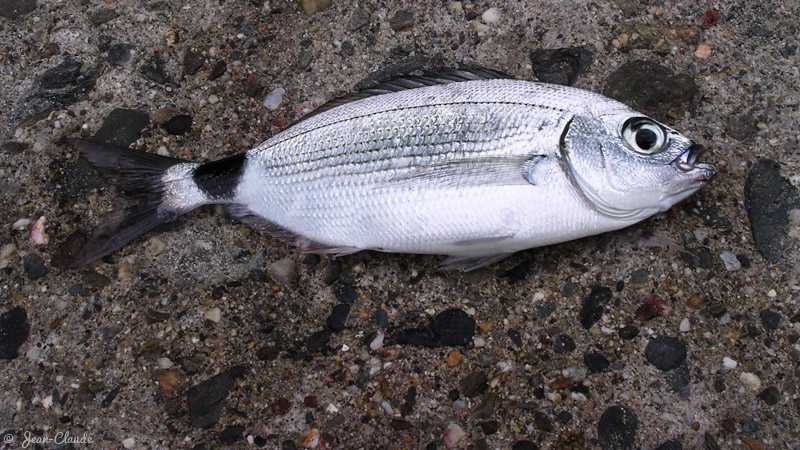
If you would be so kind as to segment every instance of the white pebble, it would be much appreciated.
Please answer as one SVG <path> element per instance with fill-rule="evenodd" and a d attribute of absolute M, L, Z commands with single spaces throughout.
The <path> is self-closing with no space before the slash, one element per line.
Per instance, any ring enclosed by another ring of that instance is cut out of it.
<path fill-rule="evenodd" d="M 270 264 L 267 268 L 267 271 L 276 283 L 283 285 L 291 283 L 295 276 L 295 263 L 293 259 L 289 258 L 284 258 Z"/>
<path fill-rule="evenodd" d="M 213 243 L 209 241 L 199 240 L 198 240 L 194 242 L 194 245 L 197 249 L 205 251 L 209 251 L 213 249 Z"/>
<path fill-rule="evenodd" d="M 771 298 L 775 298 L 777 295 L 777 291 L 776 293 L 775 289 L 771 289 L 767 292 L 767 296 Z"/>
<path fill-rule="evenodd" d="M 489 24 L 493 24 L 497 22 L 500 18 L 501 14 L 500 10 L 496 7 L 492 7 L 485 11 L 482 15 L 482 19 L 485 23 Z"/>
<path fill-rule="evenodd" d="M 459 1 L 449 2 L 449 8 L 451 13 L 456 15 L 463 14 L 463 7 L 462 2 Z"/>
<path fill-rule="evenodd" d="M 761 388 L 761 382 L 758 376 L 752 373 L 747 372 L 743 372 L 740 376 L 740 380 L 751 390 L 756 391 Z"/>
<path fill-rule="evenodd" d="M 53 397 L 54 396 L 50 395 L 42 399 L 41 404 L 45 409 L 49 409 L 53 404 Z"/>
<path fill-rule="evenodd" d="M 48 140 L 46 136 L 39 136 L 35 141 L 31 149 L 35 152 L 39 152 L 43 151 L 46 147 L 48 143 Z"/>
<path fill-rule="evenodd" d="M 719 320 L 719 325 L 725 325 L 731 322 L 732 319 L 730 314 L 731 313 L 727 312 L 723 314 L 723 315 Z"/>
<path fill-rule="evenodd" d="M 122 441 L 122 444 L 124 448 L 129 449 L 133 448 L 135 445 L 135 439 L 133 438 L 127 438 Z"/>
<path fill-rule="evenodd" d="M 326 411 L 327 412 L 330 414 L 335 414 L 339 412 L 339 409 L 332 403 L 327 406 Z"/>
<path fill-rule="evenodd" d="M 720 253 L 720 257 L 724 263 L 725 267 L 728 271 L 737 271 L 741 269 L 741 264 L 736 255 L 732 251 L 725 250 Z"/>
<path fill-rule="evenodd" d="M 208 103 L 213 105 L 214 104 L 218 103 L 220 100 L 218 96 L 214 94 L 211 94 L 208 99 Z"/>
<path fill-rule="evenodd" d="M 479 34 L 484 34 L 490 31 L 490 27 L 489 26 L 484 24 L 477 21 L 473 21 L 471 25 L 472 25 L 473 32 L 474 31 Z"/>
<path fill-rule="evenodd" d="M 218 307 L 214 307 L 214 308 L 209 309 L 204 312 L 204 318 L 213 322 L 218 323 L 221 319 L 221 311 Z"/>
<path fill-rule="evenodd" d="M 391 405 L 385 400 L 384 400 L 380 402 L 383 409 L 386 414 L 390 415 L 394 415 L 394 411 Z"/>
<path fill-rule="evenodd" d="M 486 344 L 484 338 L 480 337 L 474 337 L 473 340 L 473 345 L 477 348 L 483 348 Z"/>
<path fill-rule="evenodd" d="M 682 332 L 687 332 L 691 330 L 691 326 L 690 322 L 688 318 L 685 318 L 680 322 L 679 329 Z"/>
<path fill-rule="evenodd" d="M 369 345 L 371 350 L 376 351 L 382 348 L 383 346 L 384 338 L 384 334 L 380 333 L 371 341 Z"/>
<path fill-rule="evenodd" d="M 173 362 L 168 358 L 163 357 L 157 359 L 157 363 L 160 369 L 164 369 L 165 370 L 170 368 L 173 366 Z"/>
<path fill-rule="evenodd" d="M 264 99 L 263 106 L 271 110 L 276 110 L 281 103 L 284 95 L 286 91 L 282 88 L 276 88 L 269 93 Z"/>
<path fill-rule="evenodd" d="M 27 218 L 23 218 L 16 221 L 12 224 L 12 228 L 16 230 L 21 231 L 25 229 L 30 225 L 32 221 Z"/>
<path fill-rule="evenodd" d="M 734 369 L 738 366 L 738 362 L 727 356 L 723 358 L 723 366 L 727 369 Z"/>

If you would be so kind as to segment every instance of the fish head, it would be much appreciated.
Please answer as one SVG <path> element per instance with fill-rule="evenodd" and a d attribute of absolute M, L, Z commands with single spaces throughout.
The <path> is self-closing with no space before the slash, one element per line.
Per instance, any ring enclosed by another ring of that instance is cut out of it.
<path fill-rule="evenodd" d="M 694 193 L 709 182 L 716 173 L 716 168 L 710 164 L 697 162 L 705 148 L 675 130 L 621 104 L 611 111 L 589 111 L 571 116 L 562 133 L 560 145 L 562 159 L 574 185 L 593 208 L 604 215 L 623 220 L 637 221 L 666 210 Z"/>

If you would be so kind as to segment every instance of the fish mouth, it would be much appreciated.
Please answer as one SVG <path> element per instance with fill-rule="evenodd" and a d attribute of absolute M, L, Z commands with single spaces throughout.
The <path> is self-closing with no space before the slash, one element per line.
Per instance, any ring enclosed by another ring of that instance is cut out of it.
<path fill-rule="evenodd" d="M 690 146 L 680 155 L 669 164 L 677 170 L 677 171 L 694 177 L 693 181 L 698 184 L 703 185 L 709 182 L 713 179 L 717 172 L 716 167 L 711 164 L 698 162 L 700 157 L 706 151 L 703 145 L 692 142 Z"/>

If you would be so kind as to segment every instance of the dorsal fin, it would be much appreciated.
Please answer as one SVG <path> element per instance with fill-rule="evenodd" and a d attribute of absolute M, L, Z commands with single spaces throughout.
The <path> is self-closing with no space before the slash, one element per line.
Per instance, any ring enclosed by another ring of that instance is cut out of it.
<path fill-rule="evenodd" d="M 463 66 L 457 69 L 453 68 L 445 68 L 435 71 L 426 71 L 421 75 L 402 75 L 398 77 L 375 85 L 331 100 L 301 118 L 300 121 L 342 105 L 369 97 L 428 86 L 448 84 L 456 82 L 496 79 L 513 79 L 513 77 L 502 72 L 477 66 Z"/>

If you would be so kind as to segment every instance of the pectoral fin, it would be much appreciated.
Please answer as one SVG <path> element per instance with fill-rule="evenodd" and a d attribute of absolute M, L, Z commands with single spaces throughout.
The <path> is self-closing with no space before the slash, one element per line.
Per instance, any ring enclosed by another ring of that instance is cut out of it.
<path fill-rule="evenodd" d="M 409 187 L 448 187 L 452 188 L 478 186 L 506 186 L 535 184 L 533 179 L 530 175 L 534 172 L 534 167 L 547 157 L 541 155 L 527 156 L 491 157 L 453 160 L 425 166 L 415 167 L 388 180 L 384 185 L 404 186 Z"/>
<path fill-rule="evenodd" d="M 458 270 L 463 272 L 467 272 L 481 268 L 504 259 L 514 253 L 503 253 L 501 254 L 482 256 L 450 256 L 440 264 L 439 269 L 445 271 Z"/>

